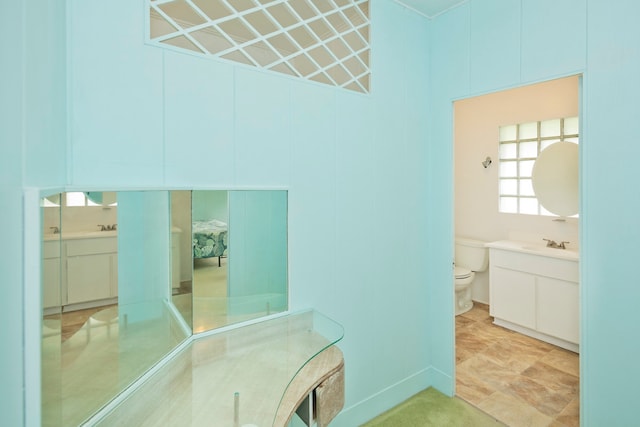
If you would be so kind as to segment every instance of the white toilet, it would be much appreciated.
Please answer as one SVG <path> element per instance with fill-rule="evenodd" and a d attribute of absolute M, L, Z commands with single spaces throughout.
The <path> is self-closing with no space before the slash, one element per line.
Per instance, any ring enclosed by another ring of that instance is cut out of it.
<path fill-rule="evenodd" d="M 475 272 L 482 272 L 486 270 L 488 265 L 488 251 L 485 246 L 485 242 L 464 238 L 456 237 L 455 242 L 455 253 L 454 266 L 456 306 L 455 307 L 455 316 L 469 311 L 473 306 L 471 287 L 475 276 Z"/>

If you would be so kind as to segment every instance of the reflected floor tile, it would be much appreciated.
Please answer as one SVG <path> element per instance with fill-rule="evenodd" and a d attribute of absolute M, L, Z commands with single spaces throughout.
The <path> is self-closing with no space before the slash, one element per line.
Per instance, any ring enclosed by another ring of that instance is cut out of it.
<path fill-rule="evenodd" d="M 137 311 L 138 319 L 127 315 L 134 312 L 131 306 L 121 307 L 114 306 L 76 312 L 71 316 L 62 316 L 76 320 L 85 318 L 83 326 L 62 342 L 59 336 L 42 340 L 43 355 L 56 355 L 55 364 L 43 359 L 43 384 L 47 385 L 43 390 L 44 416 L 55 418 L 51 420 L 44 419 L 42 424 L 63 425 L 79 425 L 91 414 L 95 412 L 179 343 L 186 338 L 185 332 L 165 308 L 164 302 L 158 302 L 159 307 L 152 306 Z M 140 319 L 141 313 L 148 313 L 149 317 Z"/>

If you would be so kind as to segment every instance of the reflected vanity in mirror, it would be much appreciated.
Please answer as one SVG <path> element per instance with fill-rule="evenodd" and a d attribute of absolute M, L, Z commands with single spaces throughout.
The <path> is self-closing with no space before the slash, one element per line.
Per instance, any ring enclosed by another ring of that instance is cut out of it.
<path fill-rule="evenodd" d="M 101 193 L 69 192 L 43 199 L 41 213 L 43 233 L 42 251 L 43 321 L 42 352 L 42 426 L 62 426 L 82 424 L 189 336 L 191 332 L 169 303 L 169 270 L 165 261 L 171 258 L 169 241 L 170 219 L 168 191 Z"/>
<path fill-rule="evenodd" d="M 541 151 L 533 167 L 532 176 L 532 182 L 535 194 L 542 206 L 550 212 L 562 217 L 569 217 L 577 214 L 579 210 L 579 174 L 578 170 L 579 158 L 579 151 L 578 144 L 566 141 L 561 141 L 553 144 Z"/>
<path fill-rule="evenodd" d="M 42 426 L 79 425 L 92 416 L 192 334 L 287 310 L 287 191 L 261 190 L 178 190 L 173 191 L 71 192 L 45 197 L 41 202 L 43 237 L 42 247 L 43 325 L 42 350 Z"/>

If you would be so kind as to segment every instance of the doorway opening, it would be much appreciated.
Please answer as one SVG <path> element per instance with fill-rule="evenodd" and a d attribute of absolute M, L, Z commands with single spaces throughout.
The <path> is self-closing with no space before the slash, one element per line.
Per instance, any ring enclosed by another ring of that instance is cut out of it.
<path fill-rule="evenodd" d="M 553 334 L 536 334 L 536 322 L 545 324 L 546 309 L 533 308 L 544 290 L 528 269 L 529 293 L 523 293 L 517 266 L 506 266 L 507 299 L 521 296 L 523 306 L 532 313 L 532 322 L 523 326 L 520 318 L 504 327 L 494 324 L 498 299 L 492 293 L 492 265 L 489 258 L 489 268 L 474 275 L 470 289 L 474 307 L 456 316 L 455 328 L 456 380 L 456 395 L 509 425 L 520 425 L 525 419 L 536 425 L 548 425 L 554 422 L 564 425 L 579 425 L 579 356 L 575 348 L 556 340 Z M 531 177 L 530 168 L 536 159 L 512 157 L 501 150 L 501 129 L 511 125 L 537 123 L 538 150 L 540 150 L 540 124 L 579 116 L 581 76 L 573 76 L 461 100 L 454 103 L 454 220 L 456 237 L 486 242 L 515 241 L 546 249 L 544 239 L 560 242 L 577 253 L 579 246 L 579 217 L 561 217 L 537 214 L 505 213 L 500 204 L 511 190 L 519 196 L 521 189 L 527 199 Z M 517 176 L 504 178 L 505 169 L 514 167 Z M 578 284 L 576 278 L 574 294 L 577 326 Z M 541 282 L 547 279 L 547 272 L 540 271 Z M 512 187 L 505 195 L 505 183 Z M 534 138 L 524 138 L 528 143 Z"/>

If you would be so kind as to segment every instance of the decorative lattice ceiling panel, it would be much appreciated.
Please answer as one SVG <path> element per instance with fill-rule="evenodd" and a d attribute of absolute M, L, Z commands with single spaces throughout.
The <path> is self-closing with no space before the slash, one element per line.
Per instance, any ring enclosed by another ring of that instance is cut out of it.
<path fill-rule="evenodd" d="M 233 61 L 359 92 L 368 93 L 370 82 L 369 59 L 369 0 L 149 0 L 150 43 L 187 50 L 204 55 Z"/>

